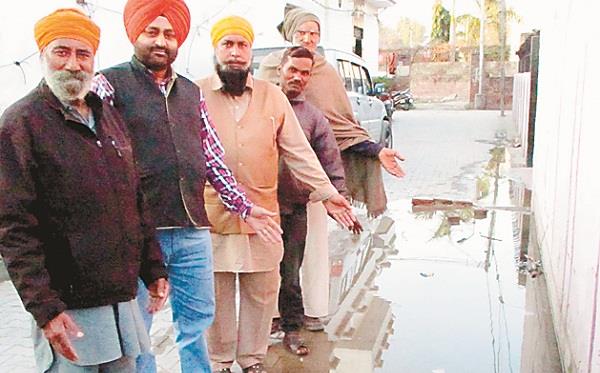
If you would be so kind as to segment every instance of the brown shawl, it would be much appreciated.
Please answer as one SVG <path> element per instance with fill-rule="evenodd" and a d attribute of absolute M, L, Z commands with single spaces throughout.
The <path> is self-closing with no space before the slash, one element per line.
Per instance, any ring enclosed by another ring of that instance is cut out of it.
<path fill-rule="evenodd" d="M 354 145 L 370 139 L 369 135 L 364 128 L 360 126 L 354 116 L 350 102 L 341 79 L 334 67 L 326 61 L 323 56 L 315 54 L 315 63 L 313 67 L 311 78 L 305 90 L 306 99 L 321 110 L 329 121 L 342 154 L 346 178 L 346 184 L 351 197 L 354 201 L 364 203 L 370 215 L 377 216 L 385 211 L 387 201 L 383 184 L 381 168 L 379 160 L 364 156 L 356 153 L 343 151 Z M 263 59 L 255 76 L 261 79 L 267 80 L 275 84 L 279 83 L 277 68 L 280 63 L 284 50 L 271 53 Z"/>

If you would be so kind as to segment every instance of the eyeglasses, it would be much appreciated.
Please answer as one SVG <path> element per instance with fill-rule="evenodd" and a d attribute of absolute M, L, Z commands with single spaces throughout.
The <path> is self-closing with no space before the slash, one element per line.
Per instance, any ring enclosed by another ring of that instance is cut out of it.
<path fill-rule="evenodd" d="M 307 35 L 314 39 L 320 36 L 320 32 L 316 31 L 309 31 L 301 30 L 297 30 L 295 33 L 295 35 L 299 36 L 301 38 L 305 37 Z"/>

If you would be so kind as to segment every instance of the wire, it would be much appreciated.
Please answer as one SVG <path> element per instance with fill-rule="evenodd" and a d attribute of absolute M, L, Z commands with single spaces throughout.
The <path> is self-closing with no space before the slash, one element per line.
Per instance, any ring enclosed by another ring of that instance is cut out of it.
<path fill-rule="evenodd" d="M 97 9 L 102 10 L 111 13 L 122 15 L 123 13 L 120 11 L 101 6 L 101 5 L 89 3 L 88 1 L 84 0 L 76 0 L 76 3 L 80 6 L 87 10 L 89 16 L 91 17 L 91 16 Z"/>
<path fill-rule="evenodd" d="M 352 11 L 353 13 L 355 9 L 345 9 L 329 7 L 329 6 L 323 4 L 319 1 L 315 0 L 310 0 L 314 3 L 320 6 L 325 9 L 333 11 L 351 13 Z M 341 0 L 340 3 L 341 5 Z"/>
<path fill-rule="evenodd" d="M 208 17 L 207 17 L 197 25 L 191 26 L 194 32 L 190 41 L 188 49 L 188 52 L 185 70 L 187 74 L 191 74 L 190 70 L 192 50 L 194 44 L 196 40 L 196 38 L 199 34 L 200 29 L 208 30 L 208 27 L 205 25 L 217 16 L 224 11 L 229 7 L 230 3 L 228 3 L 220 9 Z M 247 8 L 243 13 L 247 13 L 247 11 L 251 8 Z"/>
<path fill-rule="evenodd" d="M 38 52 L 36 51 L 25 57 L 19 60 L 9 63 L 2 65 L 0 65 L 0 69 L 6 68 L 10 67 L 14 65 L 18 67 L 22 74 L 24 83 L 26 86 L 27 82 L 26 75 L 25 71 L 22 66 L 28 59 L 38 54 Z"/>
<path fill-rule="evenodd" d="M 490 330 L 492 346 L 492 351 L 494 371 L 496 373 L 498 373 L 497 366 L 496 352 L 495 341 L 494 331 L 493 318 L 492 306 L 489 279 L 489 273 L 486 273 L 486 283 L 488 299 L 488 306 L 490 322 Z"/>

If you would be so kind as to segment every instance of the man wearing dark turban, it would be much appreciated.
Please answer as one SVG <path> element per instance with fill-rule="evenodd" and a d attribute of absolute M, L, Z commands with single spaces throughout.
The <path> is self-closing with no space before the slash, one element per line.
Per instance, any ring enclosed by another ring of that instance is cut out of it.
<path fill-rule="evenodd" d="M 132 60 L 105 70 L 95 77 L 94 89 L 121 112 L 129 129 L 140 174 L 142 187 L 150 206 L 150 211 L 168 270 L 171 287 L 171 304 L 182 373 L 211 372 L 204 335 L 214 316 L 213 264 L 209 221 L 204 206 L 204 181 L 209 181 L 215 188 L 228 211 L 240 215 L 249 225 L 262 232 L 261 239 L 267 242 L 281 242 L 281 229 L 271 217 L 275 214 L 250 202 L 223 161 L 223 149 L 209 118 L 202 92 L 195 84 L 175 72 L 171 66 L 177 55 L 178 49 L 186 38 L 190 27 L 190 13 L 182 0 L 128 0 L 124 12 L 124 22 L 128 37 L 135 47 Z M 137 372 L 148 373 L 157 371 L 153 355 L 146 354 L 138 358 Z M 143 305 L 149 297 L 141 285 L 138 299 L 149 331 L 153 319 Z"/>
<path fill-rule="evenodd" d="M 144 204 L 127 130 L 118 111 L 89 91 L 94 69 L 94 56 L 99 44 L 100 28 L 78 9 L 60 9 L 39 20 L 34 27 L 44 78 L 33 91 L 6 110 L 0 118 L 0 251 L 12 280 L 27 311 L 31 313 L 36 323 L 32 334 L 38 372 L 98 372 L 129 373 L 135 369 L 136 357 L 150 348 L 150 342 L 135 298 L 140 276 L 152 295 L 151 311 L 157 311 L 167 299 L 167 274 L 155 234 L 144 214 Z"/>

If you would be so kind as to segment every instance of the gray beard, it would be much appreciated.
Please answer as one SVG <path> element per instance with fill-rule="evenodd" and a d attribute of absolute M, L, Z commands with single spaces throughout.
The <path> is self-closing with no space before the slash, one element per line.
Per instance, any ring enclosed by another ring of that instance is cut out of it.
<path fill-rule="evenodd" d="M 76 72 L 71 72 L 63 70 L 55 71 L 49 71 L 45 65 L 44 67 L 44 74 L 45 80 L 50 89 L 59 100 L 63 102 L 73 102 L 81 100 L 85 97 L 90 90 L 93 75 L 82 71 Z"/>

